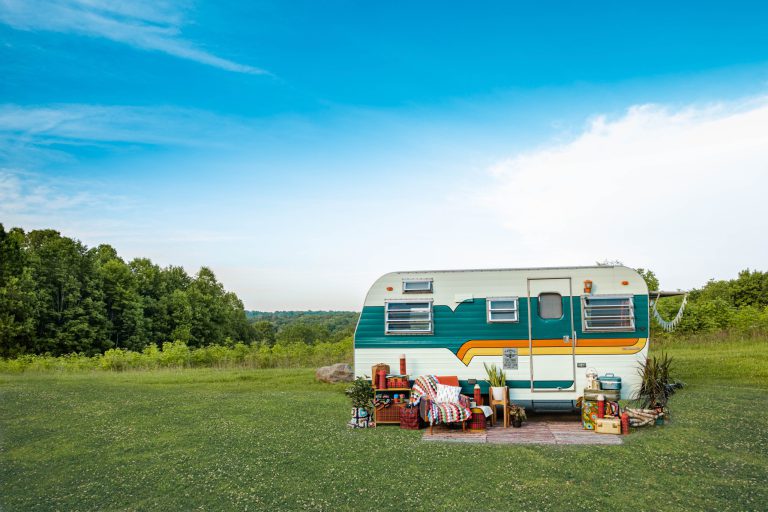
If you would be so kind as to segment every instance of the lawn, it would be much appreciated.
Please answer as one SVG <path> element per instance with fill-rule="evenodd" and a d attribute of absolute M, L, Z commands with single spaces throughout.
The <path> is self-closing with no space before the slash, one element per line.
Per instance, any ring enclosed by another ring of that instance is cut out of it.
<path fill-rule="evenodd" d="M 672 400 L 673 423 L 631 434 L 622 446 L 516 446 L 422 443 L 421 433 L 386 427 L 354 432 L 344 427 L 350 410 L 341 386 L 314 383 L 312 370 L 195 370 L 112 373 L 105 372 L 0 375 L 0 510 L 259 510 L 274 509 L 339 510 L 704 510 L 767 510 L 768 501 L 768 341 L 742 343 L 670 344 L 665 347 L 678 362 L 678 375 L 689 385 Z"/>

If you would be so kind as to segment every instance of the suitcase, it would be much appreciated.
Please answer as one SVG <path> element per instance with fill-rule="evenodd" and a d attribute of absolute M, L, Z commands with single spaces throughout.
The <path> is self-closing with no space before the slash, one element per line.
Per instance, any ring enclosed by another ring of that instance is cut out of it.
<path fill-rule="evenodd" d="M 584 401 L 597 401 L 599 395 L 603 395 L 606 402 L 613 402 L 621 400 L 621 390 L 594 390 L 584 389 Z"/>
<path fill-rule="evenodd" d="M 598 418 L 595 422 L 595 431 L 599 433 L 610 434 L 614 434 L 621 435 L 621 424 L 620 419 L 616 418 Z"/>

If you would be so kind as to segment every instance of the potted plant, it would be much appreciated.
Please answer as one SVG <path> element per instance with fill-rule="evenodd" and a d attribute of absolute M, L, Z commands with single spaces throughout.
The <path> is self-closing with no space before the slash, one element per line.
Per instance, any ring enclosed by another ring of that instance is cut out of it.
<path fill-rule="evenodd" d="M 672 366 L 672 359 L 665 352 L 658 356 L 654 356 L 647 359 L 644 364 L 641 364 L 638 371 L 641 377 L 641 385 L 634 398 L 639 401 L 642 408 L 647 409 L 653 409 L 658 413 L 665 412 L 669 398 L 679 389 L 683 387 L 683 383 L 670 378 L 670 374 Z"/>
<path fill-rule="evenodd" d="M 487 382 L 489 383 L 493 400 L 499 401 L 503 399 L 504 392 L 504 388 L 506 385 L 506 377 L 503 369 L 498 367 L 494 364 L 489 365 L 484 362 L 484 366 L 487 374 Z"/>
<path fill-rule="evenodd" d="M 528 420 L 524 408 L 513 404 L 510 407 L 510 420 L 513 427 L 518 428 L 522 426 L 523 421 Z"/>
<path fill-rule="evenodd" d="M 352 405 L 352 418 L 351 422 L 367 424 L 372 407 L 374 396 L 374 391 L 370 381 L 363 377 L 359 377 L 353 382 L 350 387 L 345 390 L 345 394 L 351 399 Z"/>

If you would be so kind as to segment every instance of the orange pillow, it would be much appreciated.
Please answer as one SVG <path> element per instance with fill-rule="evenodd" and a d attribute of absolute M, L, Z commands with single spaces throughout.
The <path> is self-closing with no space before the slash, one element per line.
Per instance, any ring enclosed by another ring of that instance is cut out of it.
<path fill-rule="evenodd" d="M 457 376 L 436 376 L 437 381 L 441 384 L 452 386 L 459 386 L 459 380 Z"/>

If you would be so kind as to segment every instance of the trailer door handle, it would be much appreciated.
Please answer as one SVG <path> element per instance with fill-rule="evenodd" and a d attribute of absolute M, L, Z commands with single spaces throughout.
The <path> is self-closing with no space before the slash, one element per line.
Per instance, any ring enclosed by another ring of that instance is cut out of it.
<path fill-rule="evenodd" d="M 567 336 L 563 336 L 563 342 L 565 343 L 569 343 L 570 341 L 570 337 L 566 335 Z"/>

